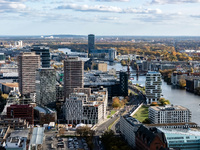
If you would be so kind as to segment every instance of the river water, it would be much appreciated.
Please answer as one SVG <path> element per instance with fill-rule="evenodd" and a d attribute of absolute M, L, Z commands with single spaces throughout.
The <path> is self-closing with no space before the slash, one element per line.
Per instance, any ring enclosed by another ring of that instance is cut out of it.
<path fill-rule="evenodd" d="M 192 114 L 192 120 L 190 121 L 197 123 L 199 126 L 200 124 L 200 96 L 195 95 L 192 93 L 186 91 L 186 90 L 174 88 L 173 86 L 167 84 L 166 82 L 162 81 L 162 93 L 164 98 L 169 100 L 171 104 L 177 105 L 181 105 L 189 109 L 191 109 L 190 110 Z M 111 63 L 107 62 L 108 64 L 108 70 L 112 68 L 116 69 L 116 71 L 120 71 L 121 70 L 125 71 L 127 70 L 127 66 L 122 66 L 121 63 Z M 137 83 L 143 85 L 144 87 L 146 78 L 145 76 L 140 76 L 137 82 L 136 77 L 133 78 L 135 79 L 131 81 L 134 83 Z M 71 52 L 70 49 L 58 49 L 64 52 Z M 130 71 L 132 71 L 132 70 L 130 67 Z"/>
<path fill-rule="evenodd" d="M 162 81 L 162 93 L 164 98 L 169 100 L 171 104 L 185 106 L 183 107 L 189 108 L 192 114 L 192 120 L 190 121 L 197 123 L 199 126 L 200 124 L 200 104 L 200 96 L 194 95 L 193 93 L 187 92 L 187 91 L 183 89 L 179 89 L 175 88 L 172 86 L 167 84 L 166 82 Z M 146 78 L 145 76 L 140 76 L 137 82 L 136 80 L 136 76 L 132 81 L 133 83 L 137 83 L 143 85 L 144 87 Z"/>

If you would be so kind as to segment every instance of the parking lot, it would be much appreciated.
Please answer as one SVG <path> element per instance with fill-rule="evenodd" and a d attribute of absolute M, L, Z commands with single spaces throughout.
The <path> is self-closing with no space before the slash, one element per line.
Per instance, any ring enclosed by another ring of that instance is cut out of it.
<path fill-rule="evenodd" d="M 74 137 L 60 138 L 58 137 L 57 139 L 55 131 L 48 131 L 44 133 L 46 134 L 45 139 L 43 144 L 43 148 L 44 150 L 48 149 L 57 150 L 74 150 L 78 149 L 89 150 L 88 147 L 87 143 L 85 138 L 79 137 Z"/>

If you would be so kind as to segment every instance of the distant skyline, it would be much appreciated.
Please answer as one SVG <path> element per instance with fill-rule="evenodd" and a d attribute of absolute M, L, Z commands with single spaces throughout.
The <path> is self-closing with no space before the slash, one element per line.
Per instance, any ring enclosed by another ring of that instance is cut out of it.
<path fill-rule="evenodd" d="M 92 33 L 96 35 L 119 35 L 132 36 L 136 35 L 143 36 L 200 36 L 200 10 L 199 12 L 200 4 L 200 0 L 0 0 L 0 35 L 46 35 L 63 34 L 86 35 Z"/>

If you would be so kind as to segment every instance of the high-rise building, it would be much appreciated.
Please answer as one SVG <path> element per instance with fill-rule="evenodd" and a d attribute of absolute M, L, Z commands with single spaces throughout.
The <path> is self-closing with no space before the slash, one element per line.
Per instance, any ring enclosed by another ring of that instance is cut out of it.
<path fill-rule="evenodd" d="M 161 78 L 161 74 L 159 72 L 149 71 L 146 76 L 145 88 L 147 103 L 150 104 L 153 102 L 157 102 L 160 99 L 162 91 L 161 87 L 162 83 Z"/>
<path fill-rule="evenodd" d="M 37 104 L 39 104 L 43 106 L 47 106 L 51 107 L 55 106 L 56 98 L 56 71 L 52 68 L 42 68 L 37 70 L 36 85 L 36 100 Z"/>
<path fill-rule="evenodd" d="M 84 62 L 77 57 L 72 57 L 70 58 L 66 58 L 68 59 L 64 61 L 64 101 L 67 98 L 69 98 L 69 96 L 73 91 L 74 88 L 83 88 L 83 84 L 84 68 Z"/>
<path fill-rule="evenodd" d="M 120 75 L 120 87 L 121 95 L 124 96 L 128 96 L 128 73 L 126 72 L 122 72 L 121 70 Z"/>
<path fill-rule="evenodd" d="M 88 37 L 88 56 L 93 48 L 94 50 L 95 48 L 95 35 L 93 34 L 89 34 Z"/>
<path fill-rule="evenodd" d="M 19 90 L 21 94 L 21 95 L 25 95 L 30 93 L 34 93 L 35 91 L 35 85 L 36 73 L 36 69 L 38 69 L 40 65 L 40 56 L 37 55 L 33 52 L 24 52 L 26 53 L 21 53 L 18 57 L 18 65 L 19 83 Z"/>
<path fill-rule="evenodd" d="M 34 46 L 31 50 L 31 51 L 37 53 L 35 54 L 40 55 L 41 61 L 41 67 L 44 68 L 49 68 L 50 66 L 50 55 L 49 48 L 48 47 L 40 46 Z"/>

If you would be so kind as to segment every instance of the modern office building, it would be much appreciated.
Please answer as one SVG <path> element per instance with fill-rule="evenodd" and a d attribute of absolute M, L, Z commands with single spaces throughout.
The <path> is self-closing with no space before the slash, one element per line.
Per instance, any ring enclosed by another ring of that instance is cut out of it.
<path fill-rule="evenodd" d="M 36 54 L 40 56 L 41 60 L 41 67 L 44 68 L 49 68 L 50 66 L 50 55 L 49 48 L 48 47 L 40 46 L 34 46 L 31 50 L 31 51 L 36 53 Z"/>
<path fill-rule="evenodd" d="M 90 57 L 91 50 L 94 49 L 95 49 L 95 35 L 93 34 L 89 34 L 88 37 L 88 56 Z"/>
<path fill-rule="evenodd" d="M 55 69 L 51 68 L 40 68 L 42 69 L 37 69 L 36 87 L 36 103 L 42 106 L 45 106 L 54 107 L 56 102 L 56 73 Z"/>
<path fill-rule="evenodd" d="M 38 69 L 40 65 L 40 56 L 37 55 L 33 52 L 24 52 L 26 53 L 21 53 L 18 57 L 18 65 L 19 83 L 19 90 L 22 96 L 23 95 L 24 95 L 36 92 L 35 91 L 35 85 L 36 73 L 36 69 Z"/>
<path fill-rule="evenodd" d="M 121 70 L 120 75 L 120 86 L 121 96 L 128 96 L 128 73 L 126 72 L 122 72 Z"/>
<path fill-rule="evenodd" d="M 83 88 L 83 84 L 84 68 L 84 62 L 77 57 L 70 57 L 72 58 L 67 58 L 64 62 L 64 101 L 67 98 L 69 98 L 69 96 L 73 91 L 74 88 Z"/>
<path fill-rule="evenodd" d="M 159 72 L 149 71 L 146 76 L 145 88 L 146 96 L 147 104 L 151 104 L 152 102 L 156 102 L 160 99 L 162 91 L 161 86 L 162 83 L 161 78 L 161 74 Z"/>
<path fill-rule="evenodd" d="M 134 148 L 136 147 L 135 138 L 135 133 L 142 124 L 136 119 L 128 115 L 124 115 L 126 116 L 121 116 L 120 119 L 120 130 L 121 134 L 123 137 L 133 149 Z"/>
<path fill-rule="evenodd" d="M 195 130 L 191 129 L 163 129 L 159 128 L 159 130 L 163 132 L 166 140 L 168 148 L 172 149 L 189 150 L 189 149 L 194 150 L 199 150 L 200 148 L 200 131 L 196 129 Z"/>
<path fill-rule="evenodd" d="M 151 123 L 156 124 L 173 123 L 183 123 L 190 122 L 191 118 L 191 114 L 190 110 L 184 107 L 175 105 L 176 106 L 170 105 L 166 105 L 164 106 L 153 106 L 149 107 L 149 118 L 151 122 Z"/>
<path fill-rule="evenodd" d="M 34 113 L 33 106 L 29 105 L 9 105 L 11 106 L 7 107 L 7 118 L 17 118 L 26 119 L 27 122 L 28 120 L 29 124 L 34 124 Z"/>
<path fill-rule="evenodd" d="M 115 48 L 112 48 L 108 49 L 91 49 L 90 51 L 90 55 L 89 53 L 90 57 L 91 58 L 95 58 L 103 60 L 112 61 L 114 61 L 116 57 L 117 53 Z"/>

